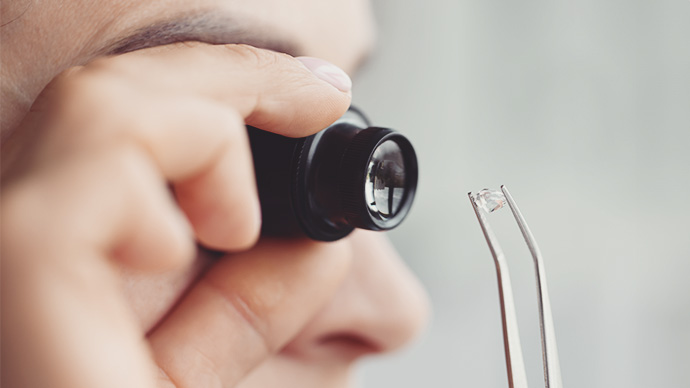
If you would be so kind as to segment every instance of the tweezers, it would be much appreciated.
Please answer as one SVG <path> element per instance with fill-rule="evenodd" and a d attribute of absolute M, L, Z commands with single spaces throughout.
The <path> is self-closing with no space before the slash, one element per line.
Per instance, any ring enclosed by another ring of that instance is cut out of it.
<path fill-rule="evenodd" d="M 493 231 L 486 218 L 487 211 L 476 203 L 474 195 L 470 192 L 469 197 L 494 260 L 497 274 L 503 331 L 504 346 L 509 388 L 527 388 L 528 386 L 520 342 L 513 295 L 507 263 L 503 252 Z M 501 186 L 502 193 L 515 218 L 533 258 L 537 288 L 543 364 L 545 388 L 562 388 L 562 382 L 551 308 L 547 288 L 543 259 L 536 242 L 525 220 L 508 190 L 505 186 Z M 499 202 L 498 207 L 504 205 Z"/>

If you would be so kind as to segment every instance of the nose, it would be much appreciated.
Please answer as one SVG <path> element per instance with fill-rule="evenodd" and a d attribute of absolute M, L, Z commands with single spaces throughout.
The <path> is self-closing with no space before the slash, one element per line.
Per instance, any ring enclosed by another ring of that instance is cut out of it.
<path fill-rule="evenodd" d="M 417 336 L 428 320 L 429 312 L 429 303 L 425 292 L 418 281 L 404 264 L 395 250 L 384 235 L 380 233 L 358 230 L 349 237 L 352 245 L 353 263 L 351 271 L 342 286 L 331 301 L 325 307 L 283 351 L 289 354 L 322 362 L 335 361 L 348 363 L 366 354 L 389 352 L 403 346 Z"/>

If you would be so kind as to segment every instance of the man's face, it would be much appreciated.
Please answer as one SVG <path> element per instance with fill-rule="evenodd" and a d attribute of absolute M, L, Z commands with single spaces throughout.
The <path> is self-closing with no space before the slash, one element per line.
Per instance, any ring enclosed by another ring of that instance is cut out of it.
<path fill-rule="evenodd" d="M 100 1 L 84 0 L 35 2 L 31 0 L 3 2 L 2 19 L 3 48 L 2 52 L 3 100 L 3 128 L 12 127 L 47 83 L 57 74 L 69 67 L 83 64 L 99 56 L 177 42 L 194 40 L 210 43 L 245 43 L 294 55 L 307 55 L 325 59 L 352 73 L 369 50 L 373 36 L 373 26 L 368 0 L 339 1 L 299 0 L 293 1 L 263 0 L 197 0 Z"/>
<path fill-rule="evenodd" d="M 114 55 L 178 42 L 197 41 L 214 44 L 241 43 L 291 54 L 323 58 L 352 74 L 369 50 L 373 39 L 373 26 L 368 0 L 324 0 L 157 0 L 139 1 L 49 0 L 40 2 L 18 0 L 3 3 L 2 16 L 2 117 L 3 131 L 14 128 L 46 85 L 57 75 L 70 67 L 83 65 L 101 56 Z M 343 387 L 347 385 L 350 367 L 355 360 L 366 354 L 386 352 L 406 343 L 418 333 L 426 318 L 426 301 L 423 291 L 401 262 L 392 248 L 378 233 L 355 232 L 348 239 L 349 252 L 354 259 L 351 270 L 333 298 L 280 353 L 263 364 L 239 386 L 246 387 L 275 386 L 324 387 Z M 186 273 L 151 280 L 134 277 L 128 292 L 136 296 L 132 306 L 147 331 L 160 319 L 203 268 L 213 264 L 197 257 L 197 264 Z M 166 286 L 173 290 L 161 297 L 157 293 Z"/>

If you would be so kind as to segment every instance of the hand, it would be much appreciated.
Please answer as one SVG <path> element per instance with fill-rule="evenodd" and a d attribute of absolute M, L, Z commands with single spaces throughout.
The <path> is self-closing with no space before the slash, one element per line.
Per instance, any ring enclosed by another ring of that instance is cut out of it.
<path fill-rule="evenodd" d="M 9 386 L 36 387 L 154 387 L 158 384 L 185 387 L 215 383 L 230 387 L 259 362 L 286 343 L 330 297 L 347 271 L 349 256 L 341 244 L 264 241 L 254 249 L 221 259 L 147 336 L 122 294 L 120 267 L 155 272 L 186 269 L 194 256 L 195 240 L 218 250 L 242 252 L 255 244 L 260 228 L 260 217 L 245 124 L 291 136 L 307 136 L 329 125 L 344 113 L 351 101 L 347 87 L 344 92 L 323 81 L 294 58 L 246 46 L 213 46 L 198 44 L 182 44 L 106 58 L 65 72 L 48 86 L 10 140 L 3 142 L 2 189 L 2 294 L 3 382 Z"/>

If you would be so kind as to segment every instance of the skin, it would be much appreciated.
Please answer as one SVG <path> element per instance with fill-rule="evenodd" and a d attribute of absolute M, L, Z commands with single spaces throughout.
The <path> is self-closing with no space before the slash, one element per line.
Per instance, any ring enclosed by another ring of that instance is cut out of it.
<path fill-rule="evenodd" d="M 307 136 L 327 126 L 345 112 L 350 102 L 349 78 L 328 62 L 351 74 L 368 51 L 373 37 L 368 4 L 363 1 L 339 1 L 323 6 L 321 1 L 101 1 L 4 2 L 2 6 L 2 225 L 2 385 L 28 387 L 346 387 L 354 363 L 364 355 L 388 353 L 411 341 L 423 327 L 428 309 L 424 292 L 381 233 L 357 232 L 335 243 L 259 238 L 260 218 L 245 124 L 290 136 Z M 151 39 L 142 29 L 175 24 L 191 15 L 192 27 L 170 41 Z M 226 253 L 215 258 L 196 249 L 196 242 Z M 299 60 L 293 55 L 308 55 L 329 61 Z"/>

